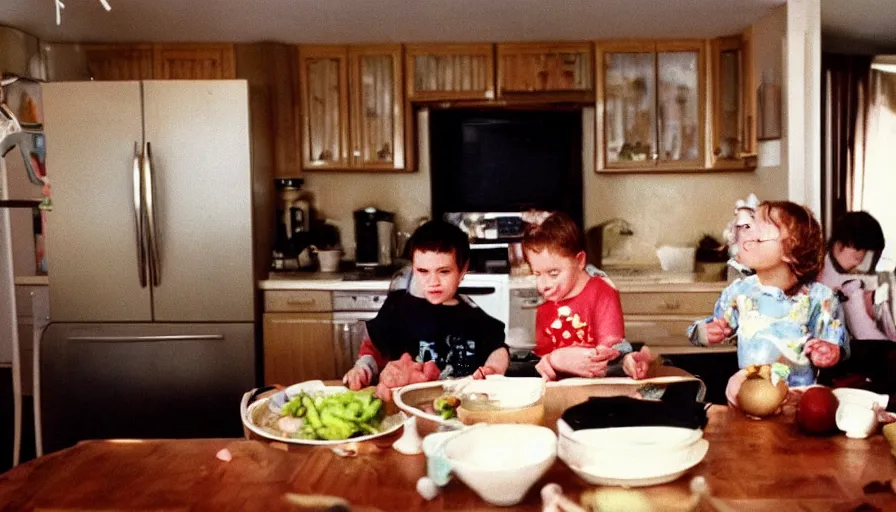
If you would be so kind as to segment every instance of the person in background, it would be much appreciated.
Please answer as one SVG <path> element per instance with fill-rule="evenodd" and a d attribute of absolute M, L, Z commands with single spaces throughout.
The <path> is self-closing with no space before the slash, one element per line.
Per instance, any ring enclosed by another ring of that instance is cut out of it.
<path fill-rule="evenodd" d="M 823 270 L 818 280 L 840 293 L 850 339 L 850 358 L 821 373 L 820 382 L 836 387 L 856 387 L 891 396 L 887 411 L 896 412 L 896 333 L 894 333 L 891 289 L 894 285 L 891 272 L 877 274 L 875 270 L 885 246 L 883 230 L 877 220 L 866 212 L 847 212 L 833 227 Z"/>
<path fill-rule="evenodd" d="M 619 293 L 608 279 L 600 276 L 590 276 L 586 270 L 586 260 L 582 231 L 567 214 L 554 213 L 538 224 L 531 225 L 523 237 L 524 254 L 536 278 L 537 290 L 546 301 L 536 311 L 536 347 L 533 353 L 541 358 L 535 367 L 539 374 L 552 381 L 562 376 L 598 377 L 627 375 L 637 379 L 645 378 L 649 365 L 653 358 L 646 346 L 639 352 L 633 352 L 630 344 L 625 340 L 623 318 Z"/>
<path fill-rule="evenodd" d="M 818 368 L 829 368 L 849 355 L 849 345 L 838 300 L 831 289 L 815 281 L 823 265 L 824 241 L 820 225 L 807 208 L 788 201 L 768 201 L 760 204 L 752 222 L 739 226 L 737 259 L 741 264 L 755 271 L 754 275 L 736 280 L 722 292 L 711 317 L 697 321 L 688 330 L 689 339 L 696 345 L 714 345 L 728 341 L 737 344 L 738 364 L 741 369 L 730 381 L 726 394 L 733 405 L 737 405 L 736 396 L 748 366 L 770 364 L 774 372 L 791 386 L 807 386 L 815 383 Z"/>
<path fill-rule="evenodd" d="M 866 212 L 848 212 L 834 225 L 825 260 L 825 264 L 818 280 L 841 294 L 847 327 L 853 340 L 883 340 L 896 341 L 896 333 L 890 304 L 889 283 L 880 283 L 880 276 L 874 271 L 885 247 L 883 231 L 875 218 Z M 875 291 L 885 286 L 883 291 L 875 302 Z"/>
<path fill-rule="evenodd" d="M 390 389 L 415 382 L 471 376 L 481 379 L 490 374 L 504 374 L 509 366 L 509 352 L 504 342 L 504 324 L 488 315 L 472 301 L 456 293 L 468 266 L 470 254 L 468 237 L 457 227 L 441 220 L 432 220 L 420 226 L 409 239 L 408 245 L 412 260 L 413 279 L 422 298 L 404 290 L 390 292 L 375 318 L 366 323 L 368 338 L 362 343 L 356 363 L 343 379 L 350 389 L 357 390 L 370 385 L 379 377 L 378 396 L 387 400 L 391 399 Z"/>

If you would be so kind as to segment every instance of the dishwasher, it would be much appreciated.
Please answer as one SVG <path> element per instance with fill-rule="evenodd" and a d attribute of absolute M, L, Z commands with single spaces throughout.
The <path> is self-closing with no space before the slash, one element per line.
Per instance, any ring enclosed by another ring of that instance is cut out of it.
<path fill-rule="evenodd" d="M 386 291 L 333 291 L 333 306 L 335 370 L 337 375 L 342 376 L 353 367 L 358 355 L 361 344 L 367 336 L 366 321 L 374 318 L 388 295 Z"/>

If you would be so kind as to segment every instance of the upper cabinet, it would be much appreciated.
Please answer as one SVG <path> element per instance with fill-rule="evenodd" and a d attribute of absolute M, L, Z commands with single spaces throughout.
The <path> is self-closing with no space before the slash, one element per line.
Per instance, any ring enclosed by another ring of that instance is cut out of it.
<path fill-rule="evenodd" d="M 233 46 L 229 44 L 202 44 L 196 45 L 174 44 L 156 44 L 154 48 L 154 79 L 235 79 L 235 64 Z"/>
<path fill-rule="evenodd" d="M 303 166 L 306 170 L 334 168 L 343 169 L 349 167 L 348 142 L 349 119 L 348 114 L 348 51 L 346 47 L 302 46 L 299 52 L 300 109 L 302 114 Z"/>
<path fill-rule="evenodd" d="M 414 101 L 439 100 L 486 100 L 495 98 L 494 63 L 494 46 L 490 44 L 418 44 L 405 46 L 406 64 L 406 90 L 408 99 Z"/>
<path fill-rule="evenodd" d="M 380 45 L 376 46 L 301 46 L 299 52 L 299 74 L 302 117 L 303 163 L 305 170 L 401 170 L 405 168 L 405 139 L 404 96 L 402 90 L 402 53 L 400 45 Z"/>
<path fill-rule="evenodd" d="M 233 45 L 227 44 L 97 44 L 86 46 L 84 53 L 86 58 L 87 76 L 94 80 L 191 79 L 231 79 L 235 77 L 235 69 Z"/>
<path fill-rule="evenodd" d="M 572 98 L 589 98 L 593 91 L 592 45 L 589 41 L 581 43 L 509 43 L 497 45 L 498 93 L 502 95 L 518 93 L 554 93 L 566 95 Z"/>
<path fill-rule="evenodd" d="M 628 171 L 697 170 L 705 167 L 706 105 L 705 41 L 675 41 L 662 42 L 598 43 L 596 52 L 597 86 L 597 171 Z"/>
<path fill-rule="evenodd" d="M 741 168 L 755 163 L 756 145 L 755 106 L 753 102 L 753 95 L 748 92 L 753 91 L 752 60 L 750 49 L 750 32 L 743 35 L 717 39 L 711 43 L 712 55 L 711 67 L 712 85 L 712 110 L 713 114 L 712 131 L 712 166 L 717 169 L 734 168 Z"/>
<path fill-rule="evenodd" d="M 105 44 L 101 45 L 86 45 L 84 51 L 86 60 L 87 76 L 94 80 L 137 80 L 152 79 L 154 70 L 153 63 L 153 48 L 151 44 Z"/>

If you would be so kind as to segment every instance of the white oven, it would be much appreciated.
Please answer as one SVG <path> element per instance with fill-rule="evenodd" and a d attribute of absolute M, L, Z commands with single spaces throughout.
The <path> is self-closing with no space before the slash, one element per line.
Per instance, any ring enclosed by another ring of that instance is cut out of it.
<path fill-rule="evenodd" d="M 506 336 L 510 318 L 509 311 L 510 294 L 509 285 L 509 274 L 488 274 L 468 273 L 461 282 L 458 293 L 466 296 L 473 300 L 484 312 L 504 323 Z"/>

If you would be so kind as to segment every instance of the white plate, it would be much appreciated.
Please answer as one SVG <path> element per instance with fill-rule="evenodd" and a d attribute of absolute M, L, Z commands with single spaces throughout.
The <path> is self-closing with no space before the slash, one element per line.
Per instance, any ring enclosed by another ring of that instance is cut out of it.
<path fill-rule="evenodd" d="M 301 391 L 309 391 L 318 392 L 327 395 L 349 391 L 345 386 L 326 386 L 320 381 L 309 381 L 293 385 L 274 395 L 256 401 L 251 404 L 247 403 L 253 392 L 244 394 L 241 404 L 241 418 L 245 427 L 258 435 L 268 439 L 292 444 L 307 445 L 327 446 L 366 441 L 391 434 L 400 429 L 409 416 L 402 412 L 385 417 L 380 426 L 383 430 L 378 433 L 341 440 L 310 440 L 293 438 L 275 434 L 267 431 L 253 422 L 253 414 L 258 408 L 270 406 L 270 401 L 276 396 L 284 393 L 289 397 L 293 396 Z"/>
<path fill-rule="evenodd" d="M 702 461 L 708 451 L 709 445 L 708 441 L 702 439 L 697 442 L 677 464 L 658 467 L 651 471 L 628 471 L 624 465 L 624 461 L 615 461 L 616 467 L 609 466 L 600 468 L 593 467 L 581 468 L 564 461 L 579 477 L 591 484 L 596 485 L 631 487 L 643 487 L 663 484 L 676 480 Z"/>

